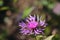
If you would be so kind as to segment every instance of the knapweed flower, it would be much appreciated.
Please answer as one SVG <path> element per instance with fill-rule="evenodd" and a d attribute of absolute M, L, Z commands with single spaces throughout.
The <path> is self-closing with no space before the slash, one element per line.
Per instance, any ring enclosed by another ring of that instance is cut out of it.
<path fill-rule="evenodd" d="M 33 15 L 35 16 L 28 15 L 30 16 L 26 18 L 25 21 L 23 21 L 19 22 L 19 26 L 21 27 L 20 32 L 21 34 L 26 35 L 32 35 L 43 34 L 44 29 L 46 25 L 46 24 L 45 20 L 41 21 L 43 20 L 40 20 L 40 16 L 39 19 L 38 17 L 39 21 L 37 21 L 37 16 Z"/>

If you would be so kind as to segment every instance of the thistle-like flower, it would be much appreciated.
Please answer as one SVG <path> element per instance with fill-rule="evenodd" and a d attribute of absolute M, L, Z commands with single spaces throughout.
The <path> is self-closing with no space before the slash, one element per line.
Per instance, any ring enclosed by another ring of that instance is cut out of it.
<path fill-rule="evenodd" d="M 23 35 L 37 35 L 37 34 L 43 34 L 44 29 L 46 25 L 45 20 L 44 21 L 40 20 L 40 18 L 42 18 L 42 17 L 39 17 L 34 15 L 34 16 L 29 15 L 30 16 L 25 19 L 25 22 L 21 21 L 21 22 L 19 22 L 19 26 L 22 28 L 20 29 L 20 33 L 22 33 Z M 39 19 L 39 20 L 38 20 Z"/>

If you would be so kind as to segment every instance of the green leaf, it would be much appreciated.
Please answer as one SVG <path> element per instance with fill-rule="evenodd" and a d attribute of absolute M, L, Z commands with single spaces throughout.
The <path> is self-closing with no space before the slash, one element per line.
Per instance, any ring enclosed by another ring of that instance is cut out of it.
<path fill-rule="evenodd" d="M 14 3 L 18 2 L 16 1 L 18 0 L 13 0 Z"/>
<path fill-rule="evenodd" d="M 41 35 L 37 35 L 36 38 L 36 40 L 40 40 L 43 36 Z"/>
<path fill-rule="evenodd" d="M 41 3 L 46 6 L 47 4 L 48 6 L 48 1 L 46 0 L 42 0 Z"/>
<path fill-rule="evenodd" d="M 3 1 L 1 0 L 0 2 L 0 6 L 3 6 Z"/>
<path fill-rule="evenodd" d="M 50 3 L 49 5 L 48 3 L 48 8 L 51 9 L 53 9 L 55 5 L 55 3 Z"/>
<path fill-rule="evenodd" d="M 45 29 L 45 34 L 46 36 L 50 34 L 51 30 L 51 27 L 49 26 L 48 25 Z"/>
<path fill-rule="evenodd" d="M 49 36 L 45 39 L 43 40 L 52 40 L 52 38 L 56 35 L 52 35 L 50 36 Z"/>
<path fill-rule="evenodd" d="M 28 16 L 34 9 L 36 7 L 32 7 L 25 9 L 23 13 L 22 18 L 24 18 Z"/>
<path fill-rule="evenodd" d="M 4 40 L 6 36 L 7 35 L 3 33 L 1 34 L 0 35 L 0 40 Z"/>
<path fill-rule="evenodd" d="M 0 10 L 5 10 L 9 9 L 9 7 L 2 7 Z"/>
<path fill-rule="evenodd" d="M 60 40 L 60 34 L 56 34 L 52 39 L 53 40 Z"/>

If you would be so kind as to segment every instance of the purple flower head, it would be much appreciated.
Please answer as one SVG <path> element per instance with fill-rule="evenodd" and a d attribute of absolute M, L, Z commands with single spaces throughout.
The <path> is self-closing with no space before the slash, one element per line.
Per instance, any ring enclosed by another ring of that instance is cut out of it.
<path fill-rule="evenodd" d="M 19 25 L 21 27 L 20 32 L 21 33 L 24 35 L 33 35 L 42 34 L 44 30 L 40 27 L 43 26 L 41 27 L 47 26 L 44 24 L 46 24 L 44 19 L 44 21 L 40 20 L 39 21 L 35 20 L 37 19 L 37 16 L 34 15 L 34 16 L 29 15 L 29 17 L 27 17 L 25 21 L 27 22 L 20 22 Z"/>
<path fill-rule="evenodd" d="M 26 25 L 30 28 L 36 28 L 38 24 L 37 20 L 36 22 L 35 19 L 35 15 L 33 18 L 30 14 L 30 18 L 27 18 L 30 20 L 27 20 L 28 24 Z"/>

